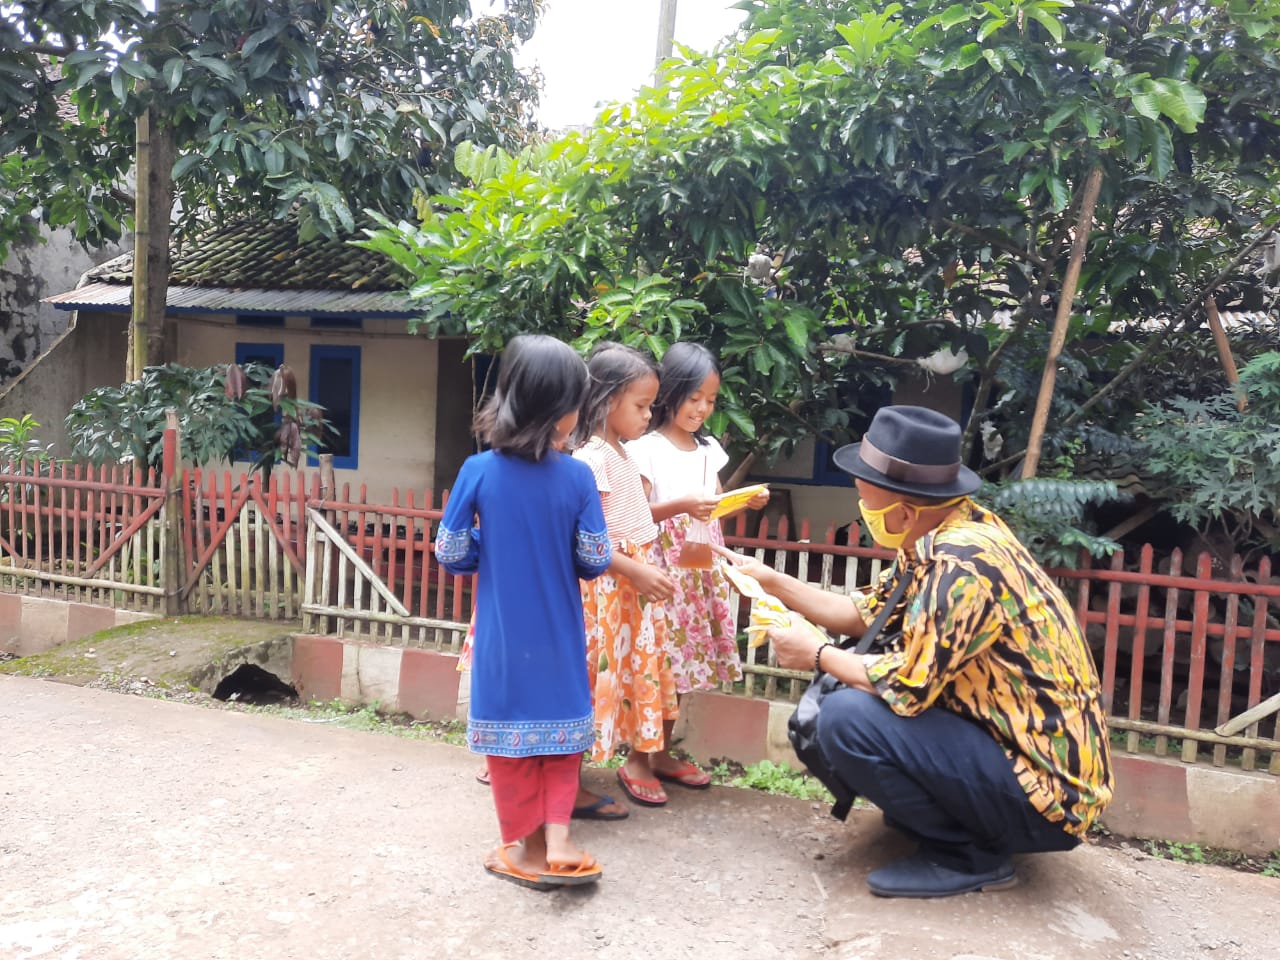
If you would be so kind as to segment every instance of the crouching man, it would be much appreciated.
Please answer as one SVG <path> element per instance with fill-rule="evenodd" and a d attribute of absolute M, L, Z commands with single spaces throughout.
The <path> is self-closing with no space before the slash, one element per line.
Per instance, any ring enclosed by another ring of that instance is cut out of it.
<path fill-rule="evenodd" d="M 890 406 L 878 411 L 862 442 L 843 447 L 833 456 L 838 467 L 854 476 L 862 519 L 876 543 L 898 551 L 894 567 L 868 592 L 852 597 L 819 589 L 745 557 L 735 559 L 785 606 L 835 634 L 861 637 L 899 576 L 909 578 L 900 613 L 890 615 L 888 633 L 901 627 L 901 650 L 864 656 L 822 642 L 804 625 L 775 628 L 769 634 L 780 666 L 797 669 L 818 667 L 847 685 L 825 698 L 817 719 L 818 744 L 833 773 L 851 790 L 882 809 L 887 823 L 919 842 L 918 852 L 869 874 L 871 892 L 884 897 L 941 897 L 1015 884 L 1012 854 L 1069 850 L 1077 845 L 1112 795 L 1113 779 L 1100 684 L 1078 622 L 1065 596 L 999 517 L 968 499 L 982 481 L 960 462 L 960 425 L 924 407 Z"/>

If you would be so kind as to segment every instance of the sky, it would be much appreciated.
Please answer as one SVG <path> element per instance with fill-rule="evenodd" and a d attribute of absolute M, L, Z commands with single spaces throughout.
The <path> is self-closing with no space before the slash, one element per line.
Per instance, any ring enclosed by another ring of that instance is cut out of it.
<path fill-rule="evenodd" d="M 637 89 L 652 80 L 661 0 L 548 0 L 546 11 L 532 39 L 523 47 L 518 63 L 540 65 L 546 79 L 538 115 L 543 125 L 553 129 L 591 122 L 600 103 L 630 99 Z M 730 7 L 732 0 L 678 0 L 675 41 L 703 52 L 711 49 L 721 38 L 734 30 L 745 14 Z"/>

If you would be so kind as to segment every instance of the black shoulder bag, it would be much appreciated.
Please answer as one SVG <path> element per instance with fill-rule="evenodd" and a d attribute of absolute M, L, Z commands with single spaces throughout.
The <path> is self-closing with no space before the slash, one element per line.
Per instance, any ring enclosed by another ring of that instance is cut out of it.
<path fill-rule="evenodd" d="M 829 674 L 818 669 L 788 722 L 788 737 L 798 758 L 813 776 L 829 790 L 835 799 L 831 812 L 833 816 L 842 821 L 846 819 L 856 794 L 843 784 L 832 769 L 820 747 L 817 736 L 818 716 L 825 698 L 846 685 Z M 876 642 L 882 628 L 897 606 L 911 578 L 907 573 L 902 572 L 883 608 L 854 647 L 854 652 L 859 655 L 867 652 Z M 887 646 L 892 638 L 887 638 L 879 645 Z M 847 644 L 841 644 L 841 649 L 848 649 Z"/>

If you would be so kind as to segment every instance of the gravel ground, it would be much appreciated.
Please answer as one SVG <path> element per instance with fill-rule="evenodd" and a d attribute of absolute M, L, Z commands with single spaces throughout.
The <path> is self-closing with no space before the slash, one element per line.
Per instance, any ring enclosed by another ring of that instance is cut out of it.
<path fill-rule="evenodd" d="M 1024 858 L 1018 865 L 1024 882 L 1014 890 L 929 902 L 876 900 L 865 891 L 865 873 L 907 850 L 872 810 L 856 810 L 848 825 L 836 824 L 817 804 L 722 787 L 703 792 L 675 791 L 667 809 L 635 811 L 625 824 L 581 824 L 578 837 L 606 866 L 599 888 L 543 894 L 487 877 L 478 862 L 497 837 L 492 811 L 473 777 L 476 759 L 457 747 L 236 710 L 211 710 L 159 699 L 139 680 L 104 680 L 112 691 L 0 675 L 0 958 L 78 960 L 227 960 L 546 956 L 565 958 L 789 958 L 993 960 L 1272 960 L 1280 912 L 1280 879 L 1151 859 L 1137 850 L 1089 846 L 1070 854 Z M 615 788 L 607 770 L 587 773 L 598 789 Z"/>

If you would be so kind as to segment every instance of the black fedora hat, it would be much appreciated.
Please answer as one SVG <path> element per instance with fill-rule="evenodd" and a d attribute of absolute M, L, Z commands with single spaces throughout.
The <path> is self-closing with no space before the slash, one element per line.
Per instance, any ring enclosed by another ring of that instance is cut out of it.
<path fill-rule="evenodd" d="M 971 470 L 960 463 L 961 429 L 958 423 L 943 414 L 918 406 L 894 405 L 878 409 L 861 442 L 840 447 L 833 455 L 834 463 L 844 471 L 875 486 L 898 492 L 925 497 L 948 498 L 972 493 L 981 487 L 983 481 Z"/>

